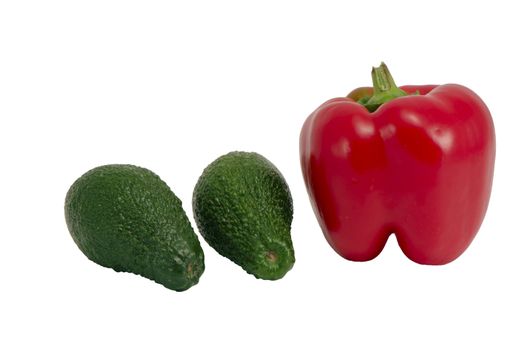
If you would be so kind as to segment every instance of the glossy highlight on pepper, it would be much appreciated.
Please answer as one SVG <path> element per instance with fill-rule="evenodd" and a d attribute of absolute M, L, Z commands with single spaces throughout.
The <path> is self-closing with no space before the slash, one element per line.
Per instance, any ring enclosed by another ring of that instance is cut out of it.
<path fill-rule="evenodd" d="M 394 233 L 403 252 L 412 260 L 421 264 L 441 265 L 451 262 L 464 252 L 478 232 L 486 212 L 491 192 L 495 154 L 495 132 L 490 112 L 482 100 L 470 89 L 456 84 L 412 86 L 396 86 L 386 66 L 383 64 L 372 71 L 374 88 L 358 88 L 345 97 L 332 99 L 324 103 L 311 114 L 304 123 L 300 137 L 300 156 L 304 180 L 316 215 L 325 237 L 336 252 L 348 260 L 365 261 L 375 258 L 382 250 L 389 236 Z"/>

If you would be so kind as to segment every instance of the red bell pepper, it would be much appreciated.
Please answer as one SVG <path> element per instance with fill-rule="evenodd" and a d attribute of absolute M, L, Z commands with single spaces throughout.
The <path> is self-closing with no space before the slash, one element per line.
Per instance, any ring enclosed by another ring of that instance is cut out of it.
<path fill-rule="evenodd" d="M 360 88 L 353 91 L 345 98 L 334 98 L 324 103 L 309 116 L 302 129 L 300 139 L 300 155 L 304 179 L 317 218 L 326 238 L 335 251 L 345 258 L 354 261 L 365 261 L 375 258 L 382 250 L 390 234 L 395 233 L 400 246 L 406 256 L 417 263 L 436 265 L 451 262 L 463 253 L 473 240 L 484 218 L 491 192 L 495 154 L 495 134 L 490 112 L 482 100 L 468 88 L 456 84 L 396 87 L 387 67 L 383 64 L 372 72 L 374 88 Z"/>

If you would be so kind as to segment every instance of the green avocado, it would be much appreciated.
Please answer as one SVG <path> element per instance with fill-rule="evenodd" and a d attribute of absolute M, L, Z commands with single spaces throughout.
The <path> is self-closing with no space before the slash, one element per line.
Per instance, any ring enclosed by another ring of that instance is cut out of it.
<path fill-rule="evenodd" d="M 282 278 L 292 267 L 295 261 L 294 252 L 290 232 L 293 215 L 293 207 L 292 198 L 287 184 L 280 172 L 271 162 L 257 153 L 231 152 L 217 159 L 206 168 L 196 184 L 193 195 L 193 212 L 199 231 L 209 245 L 219 253 L 239 265 L 247 272 L 260 279 L 275 280 Z"/>
<path fill-rule="evenodd" d="M 204 270 L 204 255 L 197 236 L 194 232 L 178 198 L 158 176 L 149 170 L 131 165 L 106 165 L 92 169 L 77 179 L 68 191 L 65 202 L 65 216 L 67 225 L 73 239 L 82 252 L 91 260 L 101 265 L 118 271 L 129 272 L 143 276 L 176 291 L 186 290 L 197 283 Z"/>

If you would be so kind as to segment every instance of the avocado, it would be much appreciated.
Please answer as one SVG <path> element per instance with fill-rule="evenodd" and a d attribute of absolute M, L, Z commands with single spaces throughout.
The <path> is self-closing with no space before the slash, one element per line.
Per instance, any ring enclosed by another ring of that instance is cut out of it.
<path fill-rule="evenodd" d="M 275 280 L 282 278 L 292 267 L 295 261 L 294 252 L 290 232 L 293 215 L 293 207 L 292 198 L 287 183 L 277 168 L 264 157 L 257 153 L 239 152 L 232 152 L 218 158 L 206 168 L 196 184 L 193 195 L 193 210 L 198 229 L 206 242 L 220 254 L 238 264 L 247 272 L 260 279 Z"/>
<path fill-rule="evenodd" d="M 100 166 L 89 171 L 76 180 L 67 193 L 65 203 L 65 216 L 67 225 L 73 239 L 82 252 L 91 260 L 100 265 L 111 268 L 119 272 L 131 272 L 145 277 L 176 291 L 186 290 L 197 283 L 204 270 L 204 260 L 203 251 L 179 200 L 166 184 L 154 172 L 137 166 L 116 164 Z"/>

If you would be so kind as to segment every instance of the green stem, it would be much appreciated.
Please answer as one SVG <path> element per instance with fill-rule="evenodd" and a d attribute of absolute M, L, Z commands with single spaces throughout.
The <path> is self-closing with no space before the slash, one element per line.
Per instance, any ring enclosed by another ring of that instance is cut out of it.
<path fill-rule="evenodd" d="M 362 104 L 371 112 L 375 111 L 384 103 L 401 96 L 407 96 L 407 93 L 397 87 L 386 65 L 382 62 L 379 67 L 373 67 L 371 75 L 372 75 L 373 85 L 374 89 L 373 94 L 367 101 L 357 101 Z"/>

